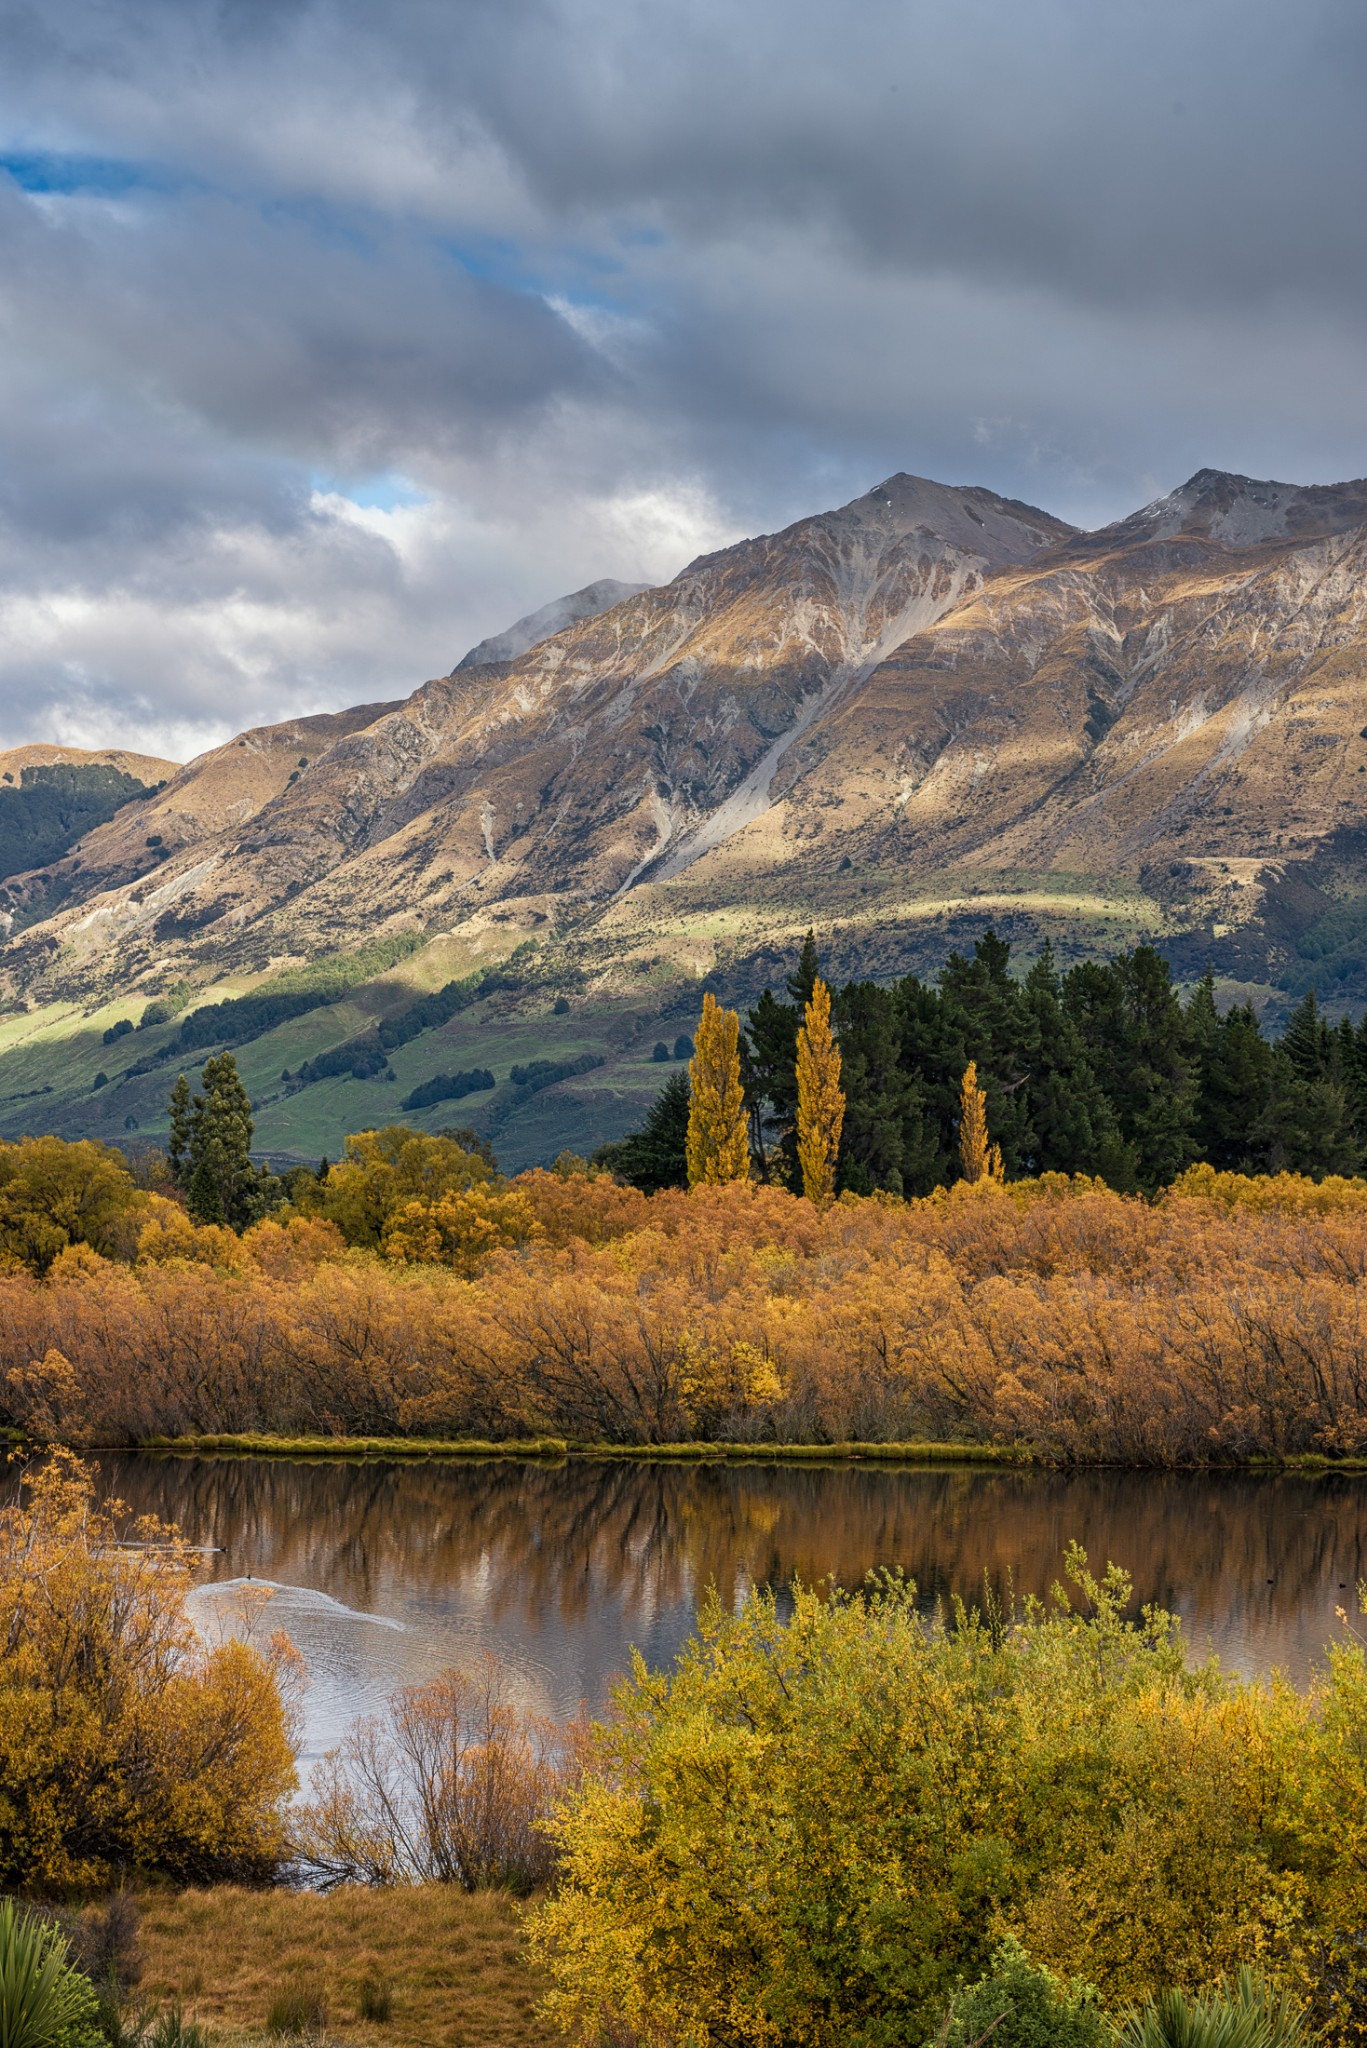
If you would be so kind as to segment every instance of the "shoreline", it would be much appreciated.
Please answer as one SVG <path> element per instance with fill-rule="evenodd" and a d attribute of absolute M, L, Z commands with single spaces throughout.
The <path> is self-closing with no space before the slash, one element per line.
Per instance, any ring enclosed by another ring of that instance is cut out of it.
<path fill-rule="evenodd" d="M 850 1442 L 819 1444 L 704 1442 L 625 1444 L 548 1437 L 504 1440 L 394 1437 L 288 1436 L 249 1432 L 149 1437 L 133 1445 L 90 1446 L 92 1450 L 139 1451 L 164 1455 L 285 1458 L 347 1462 L 522 1462 L 555 1465 L 596 1462 L 696 1464 L 892 1464 L 921 1467 L 944 1465 L 1028 1467 L 1056 1471 L 1122 1470 L 1266 1476 L 1280 1474 L 1367 1476 L 1367 1456 L 1334 1457 L 1313 1453 L 1174 1466 L 1128 1465 L 1112 1460 L 1060 1461 L 1026 1444 L 997 1445 L 950 1442 Z"/>

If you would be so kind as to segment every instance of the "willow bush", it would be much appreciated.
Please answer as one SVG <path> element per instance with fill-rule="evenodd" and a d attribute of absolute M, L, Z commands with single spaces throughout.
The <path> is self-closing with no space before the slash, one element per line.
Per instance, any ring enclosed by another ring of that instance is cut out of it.
<path fill-rule="evenodd" d="M 1098 1580 L 1075 1549 L 1067 1561 L 1071 1590 L 1009 1618 L 993 1611 L 925 1616 L 909 1583 L 885 1576 L 854 1597 L 795 1588 L 788 1621 L 772 1595 L 756 1594 L 734 1615 L 712 1603 L 673 1673 L 652 1675 L 638 1659 L 598 1737 L 597 1766 L 566 1799 L 555 1824 L 562 1885 L 538 1918 L 538 1947 L 554 1978 L 550 2015 L 576 2041 L 631 2035 L 681 2048 L 893 2048 L 928 2041 L 958 1984 L 981 1975 L 1006 1934 L 1058 1978 L 1088 1980 L 1110 2010 L 1147 2001 L 1172 1983 L 1200 1986 L 1260 1958 L 1346 2038 L 1360 1986 L 1361 1873 L 1367 1853 L 1367 1661 L 1356 1642 L 1338 1647 L 1310 1691 L 1246 1682 L 1210 1662 L 1189 1669 L 1178 1623 L 1157 1609 L 1128 1618 L 1129 1582 L 1112 1566 Z"/>

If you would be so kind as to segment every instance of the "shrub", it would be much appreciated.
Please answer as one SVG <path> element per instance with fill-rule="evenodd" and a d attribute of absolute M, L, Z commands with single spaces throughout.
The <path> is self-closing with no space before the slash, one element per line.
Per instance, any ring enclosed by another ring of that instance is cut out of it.
<path fill-rule="evenodd" d="M 557 996 L 552 1006 L 553 1014 L 559 1016 L 568 1014 L 571 1006 L 567 998 L 562 995 Z"/>
<path fill-rule="evenodd" d="M 669 1046 L 663 1041 L 657 1041 L 652 1050 L 651 1059 L 657 1063 L 666 1063 L 670 1058 Z"/>
<path fill-rule="evenodd" d="M 645 2038 L 875 2048 L 926 2041 L 951 1998 L 950 2041 L 969 2048 L 1005 1988 L 1021 2042 L 1091 2037 L 1091 1999 L 1046 1983 L 1018 1951 L 989 1953 L 993 1928 L 1013 1932 L 1046 1969 L 1083 1972 L 1108 2003 L 1149 1999 L 1169 1983 L 1206 1983 L 1253 1951 L 1274 1954 L 1290 1974 L 1336 1943 L 1360 1991 L 1364 1958 L 1340 1932 L 1361 1925 L 1360 1867 L 1367 1840 L 1367 1660 L 1359 1647 L 1340 1649 L 1309 1696 L 1186 1662 L 1178 1625 L 1154 1609 L 1127 1620 L 1128 1581 L 1112 1567 L 1098 1580 L 1075 1547 L 1067 1560 L 1072 1593 L 1018 1615 L 924 1614 L 910 1583 L 883 1575 L 854 1597 L 794 1588 L 790 1622 L 767 1592 L 733 1614 L 713 1598 L 672 1674 L 651 1674 L 639 1657 L 596 1741 L 594 1766 L 563 1802 L 552 1830 L 562 1858 L 557 1892 L 537 1917 L 536 1946 L 555 1977 L 550 2016 L 580 2039 L 633 2027 Z M 1135 2033 L 1125 2048 L 1168 2048 L 1177 2035 Z M 1261 2048 L 1296 2040 L 1283 2009 Z M 988 1975 L 955 2000 L 954 1984 Z"/>
<path fill-rule="evenodd" d="M 360 1721 L 340 1746 L 314 1768 L 310 1802 L 296 1812 L 296 1849 L 304 1864 L 328 1883 L 448 1882 L 471 1892 L 493 1885 L 525 1894 L 549 1879 L 556 1853 L 542 1824 L 565 1785 L 568 1763 L 554 1727 L 517 1711 L 507 1702 L 497 1664 L 488 1657 L 473 1674 L 451 1669 L 425 1684 L 406 1687 L 391 1696 L 384 1714 Z"/>
<path fill-rule="evenodd" d="M 405 1110 L 414 1110 L 447 1100 L 458 1100 L 472 1093 L 492 1089 L 495 1085 L 494 1075 L 487 1069 L 477 1069 L 447 1074 L 437 1074 L 413 1089 L 403 1100 L 400 1106 Z"/>
<path fill-rule="evenodd" d="M 102 1042 L 106 1045 L 112 1045 L 124 1036 L 132 1033 L 135 1027 L 131 1019 L 123 1018 L 118 1020 L 104 1031 L 102 1035 Z"/>
<path fill-rule="evenodd" d="M 591 1071 L 605 1064 L 603 1056 L 586 1053 L 571 1059 L 561 1061 L 537 1060 L 512 1067 L 509 1078 L 513 1086 L 532 1092 L 536 1092 Z"/>
<path fill-rule="evenodd" d="M 91 1475 L 68 1451 L 26 1474 L 20 1501 L 0 1514 L 0 1882 L 61 1890 L 89 1890 L 123 1874 L 163 1872 L 182 1881 L 259 1880 L 274 1874 L 284 1847 L 283 1802 L 295 1783 L 289 1728 L 277 1680 L 285 1647 L 273 1662 L 240 1640 L 206 1649 L 183 1611 L 192 1558 L 175 1530 L 149 1520 L 128 1528 L 117 1502 L 97 1504 Z"/>
<path fill-rule="evenodd" d="M 675 1060 L 682 1061 L 690 1060 L 694 1057 L 696 1049 L 693 1039 L 687 1034 L 679 1034 L 674 1041 L 673 1054 Z"/>
<path fill-rule="evenodd" d="M 6 2048 L 98 2048 L 102 2038 L 97 1997 L 89 1981 L 70 1964 L 67 1942 L 58 1930 L 18 1911 L 11 1899 L 0 1900 L 0 2040 Z"/>
<path fill-rule="evenodd" d="M 956 1995 L 935 2035 L 934 2048 L 974 2048 L 989 2036 L 994 2048 L 1098 2048 L 1108 2034 L 1099 1998 L 1093 1986 L 1080 1983 L 1065 1985 L 1049 1971 L 1034 1964 L 1016 1939 L 1009 1936 L 992 1955 L 989 1971 L 977 1983 Z"/>

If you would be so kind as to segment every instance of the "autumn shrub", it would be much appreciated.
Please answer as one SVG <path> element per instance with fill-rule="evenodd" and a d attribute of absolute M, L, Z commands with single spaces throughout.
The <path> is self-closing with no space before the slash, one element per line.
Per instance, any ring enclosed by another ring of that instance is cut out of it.
<path fill-rule="evenodd" d="M 956 1185 L 919 1201 L 845 1194 L 822 1209 L 782 1188 L 741 1182 L 645 1195 L 578 1166 L 499 1181 L 485 1159 L 452 1141 L 399 1130 L 361 1135 L 340 1175 L 334 1213 L 283 1213 L 243 1233 L 193 1223 L 175 1203 L 141 1192 L 136 1240 L 124 1258 L 77 1239 L 53 1254 L 45 1273 L 0 1261 L 0 1424 L 61 1442 L 128 1442 L 154 1435 L 242 1433 L 574 1438 L 628 1444 L 711 1438 L 798 1443 L 932 1440 L 1029 1446 L 1047 1459 L 1160 1465 L 1367 1453 L 1367 1213 L 1362 1184 L 1189 1172 L 1155 1203 L 1079 1176 Z"/>
<path fill-rule="evenodd" d="M 1059 1980 L 1085 1979 L 1109 2009 L 1149 2001 L 1171 1983 L 1201 1986 L 1253 1958 L 1311 1999 L 1319 2020 L 1335 2020 L 1326 1953 L 1362 1984 L 1360 1871 L 1367 1844 L 1367 1660 L 1357 1643 L 1340 1646 L 1307 1693 L 1187 1662 L 1178 1624 L 1156 1609 L 1128 1616 L 1129 1583 L 1113 1566 L 1098 1580 L 1076 1550 L 1067 1561 L 1072 1592 L 1018 1613 L 925 1615 L 908 1583 L 886 1576 L 853 1597 L 794 1588 L 788 1620 L 773 1595 L 757 1593 L 736 1613 L 711 1602 L 673 1672 L 653 1674 L 638 1659 L 596 1741 L 595 1767 L 567 1793 L 555 1826 L 562 1878 L 537 1920 L 537 1951 L 554 1979 L 548 2014 L 577 2042 L 617 2033 L 653 2041 L 879 2048 L 927 2042 L 959 1985 L 1007 1967 L 998 1945 L 1009 1935 Z M 1079 1998 L 1068 2025 L 1090 2025 Z"/>
<path fill-rule="evenodd" d="M 183 1609 L 191 1556 L 173 1529 L 151 1521 L 126 1526 L 117 1502 L 97 1505 L 92 1477 L 69 1453 L 60 1452 L 25 1476 L 20 1499 L 0 1512 L 0 1883 L 76 1893 L 109 1884 L 119 1874 L 164 1873 L 183 1881 L 268 1878 L 276 1869 L 286 1844 L 281 1806 L 295 1783 L 290 1730 L 279 1681 L 287 1651 L 281 1644 L 271 1659 L 245 1643 L 200 1644 Z"/>
<path fill-rule="evenodd" d="M 294 1835 L 297 1854 L 304 1866 L 326 1882 L 404 1883 L 451 1882 L 470 1892 L 490 1885 L 527 1893 L 548 1879 L 554 1867 L 554 1850 L 543 1825 L 571 1767 L 564 1740 L 551 1725 L 516 1710 L 506 1696 L 503 1678 L 492 1659 L 470 1674 L 451 1669 L 428 1683 L 403 1688 L 391 1697 L 383 1714 L 359 1721 L 341 1745 L 314 1768 L 311 1800 L 297 1812 Z"/>

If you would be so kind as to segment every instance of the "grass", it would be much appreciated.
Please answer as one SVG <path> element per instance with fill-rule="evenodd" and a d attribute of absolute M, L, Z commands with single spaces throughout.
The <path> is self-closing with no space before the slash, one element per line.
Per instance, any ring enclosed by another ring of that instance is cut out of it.
<path fill-rule="evenodd" d="M 179 1453 L 322 1458 L 455 1459 L 486 1458 L 773 1463 L 805 1462 L 1030 1463 L 1033 1455 L 1026 1446 L 926 1442 L 798 1444 L 707 1442 L 660 1444 L 619 1444 L 547 1438 L 499 1441 L 379 1437 L 313 1436 L 287 1437 L 258 1433 L 189 1435 L 145 1438 L 139 1448 Z"/>
<path fill-rule="evenodd" d="M 180 2003 L 188 2017 L 204 2023 L 216 2042 L 267 2044 L 272 2012 L 278 2025 L 319 2002 L 326 2007 L 328 2042 L 369 2048 L 531 2048 L 549 2038 L 534 2013 L 542 1988 L 524 1953 L 524 1905 L 502 1894 L 466 1895 L 451 1886 L 344 1888 L 328 1894 L 220 1888 L 147 1898 L 140 1932 L 143 1972 L 139 1993 L 159 2004 Z M 365 2017 L 383 2009 L 387 1996 L 389 2018 Z"/>

